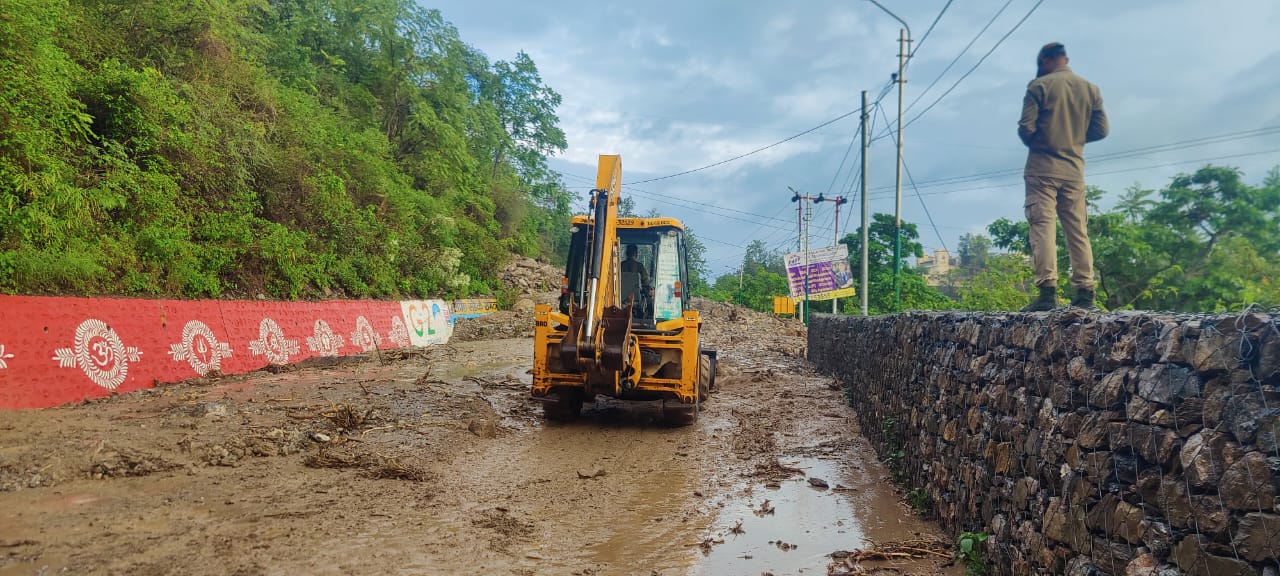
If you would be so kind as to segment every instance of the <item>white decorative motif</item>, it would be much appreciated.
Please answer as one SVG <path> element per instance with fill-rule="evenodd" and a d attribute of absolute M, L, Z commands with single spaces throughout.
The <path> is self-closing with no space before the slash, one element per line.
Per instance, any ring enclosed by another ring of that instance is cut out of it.
<path fill-rule="evenodd" d="M 208 325 L 199 320 L 191 320 L 185 324 L 182 333 L 182 342 L 170 345 L 169 353 L 175 361 L 187 361 L 196 373 L 202 376 L 221 369 L 221 360 L 232 355 L 231 346 L 227 343 L 218 341 L 215 335 Z"/>
<path fill-rule="evenodd" d="M 381 343 L 381 337 L 373 328 L 368 319 L 363 316 L 357 316 L 356 329 L 351 335 L 352 344 L 359 346 L 363 351 L 367 352 L 375 350 Z M 394 324 L 393 326 L 393 335 L 394 333 Z M 405 331 L 406 336 L 407 338 L 407 331 Z"/>
<path fill-rule="evenodd" d="M 323 320 L 316 320 L 314 331 L 314 336 L 307 337 L 307 344 L 309 349 L 313 352 L 321 356 L 338 356 L 340 348 L 344 345 L 344 341 L 342 337 L 334 333 L 328 324 Z"/>
<path fill-rule="evenodd" d="M 390 340 L 399 347 L 408 347 L 411 342 L 407 328 L 399 315 L 392 318 L 392 327 L 388 335 Z"/>
<path fill-rule="evenodd" d="M 254 356 L 265 355 L 270 363 L 280 365 L 288 363 L 289 356 L 298 353 L 300 349 L 298 341 L 286 339 L 280 326 L 272 318 L 264 318 L 260 323 L 258 340 L 249 341 L 249 347 Z"/>
<path fill-rule="evenodd" d="M 0 369 L 6 369 L 7 367 L 5 360 L 14 358 L 14 355 L 10 353 L 6 353 L 5 349 L 3 344 L 0 344 Z"/>
<path fill-rule="evenodd" d="M 77 326 L 73 348 L 56 348 L 53 360 L 59 361 L 59 366 L 63 368 L 79 367 L 93 382 L 109 390 L 115 390 L 127 377 L 128 363 L 140 361 L 141 352 L 135 347 L 125 347 L 116 332 L 103 321 L 95 319 L 87 319 Z"/>

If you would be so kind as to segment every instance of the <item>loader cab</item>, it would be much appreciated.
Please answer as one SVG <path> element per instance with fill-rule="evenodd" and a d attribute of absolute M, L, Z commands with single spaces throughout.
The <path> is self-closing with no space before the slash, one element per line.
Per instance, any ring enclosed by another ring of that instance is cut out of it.
<path fill-rule="evenodd" d="M 633 330 L 653 330 L 659 322 L 680 318 L 689 306 L 687 256 L 683 229 L 677 220 L 665 218 L 619 218 L 617 232 L 618 239 L 616 267 L 619 289 L 615 304 L 621 306 L 634 302 L 632 312 Z M 574 220 L 568 261 L 559 306 L 561 313 L 569 314 L 570 302 L 579 306 L 586 301 L 586 264 L 587 244 L 591 238 L 589 222 Z"/>

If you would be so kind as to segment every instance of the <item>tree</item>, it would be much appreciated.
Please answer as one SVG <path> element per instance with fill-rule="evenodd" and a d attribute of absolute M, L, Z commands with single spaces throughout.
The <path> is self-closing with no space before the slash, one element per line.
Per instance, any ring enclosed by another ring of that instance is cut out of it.
<path fill-rule="evenodd" d="M 1280 172 L 1273 170 L 1260 188 L 1243 183 L 1240 172 L 1233 168 L 1206 166 L 1193 174 L 1176 176 L 1159 194 L 1159 200 L 1147 200 L 1148 194 L 1137 191 L 1127 194 L 1117 212 L 1092 220 L 1091 225 L 1102 290 L 1107 294 L 1107 304 L 1114 308 L 1131 307 L 1211 312 L 1237 309 L 1246 304 L 1245 295 L 1270 299 L 1280 260 Z"/>
<path fill-rule="evenodd" d="M 981 234 L 964 233 L 959 239 L 958 253 L 963 271 L 967 276 L 971 277 L 977 274 L 985 267 L 992 243 L 990 238 Z"/>
<path fill-rule="evenodd" d="M 762 270 L 786 277 L 786 269 L 783 254 L 777 249 L 770 250 L 761 240 L 753 240 L 746 248 L 742 265 L 745 273 L 755 273 Z"/>
<path fill-rule="evenodd" d="M 894 279 L 893 266 L 894 220 L 891 214 L 876 213 L 868 230 L 868 278 L 869 290 L 868 301 L 869 311 L 876 314 L 894 312 Z M 937 290 L 927 285 L 922 275 L 904 264 L 901 269 L 900 296 L 901 309 L 944 309 L 952 306 L 953 302 Z M 923 245 L 918 241 L 919 235 L 916 224 L 902 222 L 901 253 L 904 260 L 909 257 L 920 258 L 923 254 Z M 851 268 L 860 280 L 861 230 L 860 226 L 855 232 L 845 236 L 840 242 L 849 246 Z M 851 311 L 860 306 L 859 299 L 845 299 L 845 311 Z"/>
<path fill-rule="evenodd" d="M 762 312 L 771 312 L 773 308 L 773 297 L 778 296 L 785 296 L 790 293 L 786 277 L 758 267 L 753 272 L 742 272 L 741 276 L 734 273 L 721 275 L 715 282 L 711 297 L 716 300 L 730 302 Z"/>
<path fill-rule="evenodd" d="M 1026 260 L 1025 254 L 1004 254 L 992 256 L 986 260 L 985 268 L 959 286 L 959 307 L 964 310 L 983 311 L 1011 311 L 1018 310 L 1026 304 L 1028 295 L 1031 291 L 1034 274 Z"/>
<path fill-rule="evenodd" d="M 553 257 L 567 245 L 569 194 L 545 165 L 546 156 L 565 148 L 555 113 L 560 97 L 544 84 L 527 53 L 495 63 L 466 43 L 440 13 L 407 0 L 202 0 L 197 11 L 176 2 L 52 2 L 8 0 L 0 23 L 0 173 L 0 292 L 205 296 L 232 294 L 340 297 L 445 296 L 492 292 L 502 263 L 512 253 Z"/>
<path fill-rule="evenodd" d="M 639 217 L 634 199 L 630 196 L 624 196 L 619 200 L 618 211 L 618 216 L 623 217 Z"/>
<path fill-rule="evenodd" d="M 1271 306 L 1280 303 L 1276 285 L 1280 274 L 1280 170 L 1273 169 L 1258 187 L 1247 185 L 1235 168 L 1207 166 L 1193 173 L 1176 176 L 1158 193 L 1136 186 L 1126 189 L 1113 210 L 1090 214 L 1089 225 L 1099 292 L 1106 307 L 1205 312 L 1236 311 L 1253 302 Z M 988 227 L 996 246 L 1027 255 L 1028 224 L 1000 218 Z M 1058 269 L 1068 271 L 1069 259 L 1060 227 L 1058 231 Z M 1069 275 L 1060 271 L 1060 288 L 1068 289 Z M 1089 196 L 1096 199 L 1103 191 L 1091 187 Z"/>
<path fill-rule="evenodd" d="M 559 120 L 555 112 L 561 101 L 561 95 L 543 83 L 536 66 L 527 53 L 520 51 L 512 62 L 498 61 L 493 66 L 493 83 L 482 89 L 495 104 L 499 120 L 505 128 L 509 139 L 500 144 L 494 154 L 493 163 L 495 173 L 508 154 L 513 157 L 515 166 L 521 173 L 526 174 L 543 169 L 547 156 L 564 150 L 567 144 L 564 132 L 557 125 Z"/>
<path fill-rule="evenodd" d="M 707 277 L 709 273 L 705 256 L 706 252 L 706 247 L 690 227 L 686 227 L 684 235 L 686 250 L 686 260 L 689 277 L 689 290 L 693 293 L 702 295 L 710 292 Z"/>

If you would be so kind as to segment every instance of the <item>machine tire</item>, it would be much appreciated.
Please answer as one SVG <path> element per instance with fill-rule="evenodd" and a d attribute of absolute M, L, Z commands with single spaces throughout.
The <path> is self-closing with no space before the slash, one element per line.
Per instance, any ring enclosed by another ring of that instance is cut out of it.
<path fill-rule="evenodd" d="M 698 388 L 699 399 L 703 402 L 708 401 L 714 385 L 716 362 L 711 356 L 704 354 L 699 355 Z"/>
<path fill-rule="evenodd" d="M 548 420 L 557 421 L 572 421 L 580 417 L 583 404 L 583 395 L 581 390 L 571 389 L 552 393 L 543 404 L 544 417 Z"/>
<path fill-rule="evenodd" d="M 698 416 L 698 408 L 697 404 L 684 404 L 674 400 L 666 400 L 663 404 L 663 421 L 666 425 L 674 427 L 684 427 L 696 423 Z"/>

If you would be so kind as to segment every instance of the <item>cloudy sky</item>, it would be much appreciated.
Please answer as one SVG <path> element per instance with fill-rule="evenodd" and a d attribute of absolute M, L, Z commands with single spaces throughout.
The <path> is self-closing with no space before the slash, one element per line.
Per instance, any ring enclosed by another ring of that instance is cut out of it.
<path fill-rule="evenodd" d="M 683 0 L 613 1 L 444 0 L 431 5 L 459 28 L 462 38 L 497 61 L 523 50 L 534 58 L 546 82 L 564 97 L 559 113 L 570 147 L 551 162 L 584 195 L 599 153 L 622 153 L 625 183 L 658 178 L 724 160 L 773 143 L 859 108 L 862 89 L 875 100 L 896 70 L 899 23 L 866 0 L 773 2 Z M 1100 86 L 1111 122 L 1112 137 L 1089 146 L 1089 182 L 1116 194 L 1134 183 L 1157 189 L 1171 177 L 1211 161 L 1239 166 L 1254 184 L 1280 162 L 1280 50 L 1273 38 L 1280 25 L 1280 3 L 1273 0 L 1047 0 L 969 76 L 904 131 L 905 163 L 921 194 L 904 185 L 903 219 L 920 224 L 925 248 L 954 247 L 961 233 L 980 232 L 996 217 L 1022 218 L 1021 166 L 1026 154 L 1015 133 L 1021 101 L 1039 46 L 1052 40 L 1066 44 L 1074 70 Z M 796 247 L 796 214 L 788 186 L 809 194 L 845 194 L 852 200 L 841 217 L 841 228 L 856 229 L 859 210 L 853 173 L 857 150 L 839 167 L 858 129 L 857 113 L 814 132 L 737 161 L 682 176 L 623 187 L 644 212 L 653 207 L 690 225 L 706 242 L 713 274 L 736 269 L 745 244 L 757 238 L 774 247 Z M 909 122 L 960 79 L 1037 4 L 1035 0 L 967 0 L 954 1 L 911 60 L 905 91 Z M 875 142 L 868 156 L 871 211 L 893 213 L 894 147 L 891 137 Z M 947 0 L 881 0 L 921 37 Z M 811 235 L 814 247 L 832 243 L 832 203 L 815 208 Z M 885 97 L 871 134 L 878 135 L 897 111 L 896 90 Z M 990 21 L 990 28 L 956 61 L 958 55 Z M 1201 141 L 1152 150 L 1156 145 Z"/>

